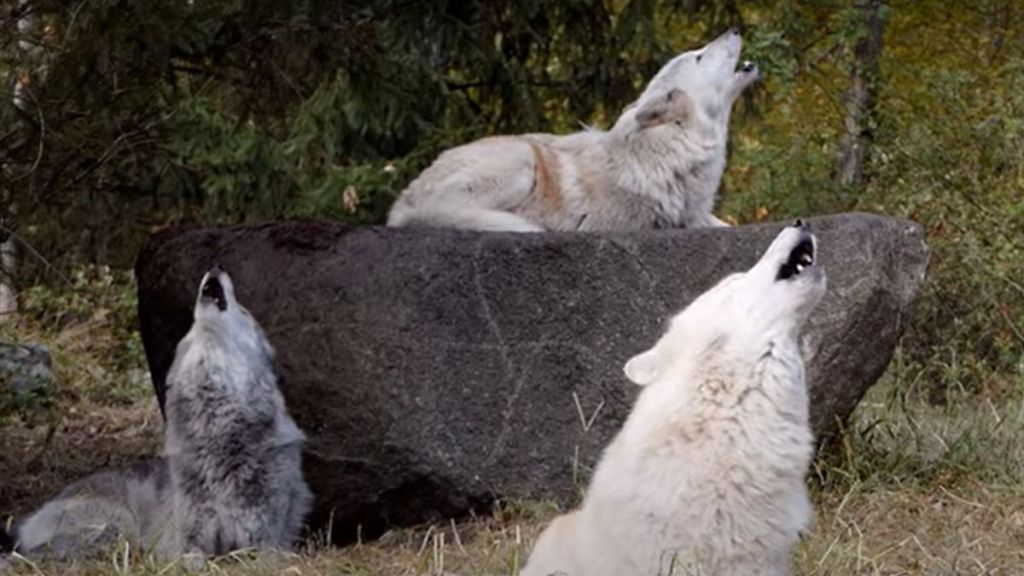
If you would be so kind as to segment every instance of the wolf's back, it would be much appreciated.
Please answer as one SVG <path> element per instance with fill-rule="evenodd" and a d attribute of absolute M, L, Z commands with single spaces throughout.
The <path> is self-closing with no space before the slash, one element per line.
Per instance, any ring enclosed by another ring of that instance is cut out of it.
<path fill-rule="evenodd" d="M 127 468 L 101 471 L 68 486 L 55 498 L 47 503 L 17 526 L 12 543 L 21 552 L 42 552 L 64 557 L 90 549 L 94 550 L 123 538 L 144 549 L 167 545 L 164 539 L 170 536 L 170 478 L 167 463 L 163 458 L 153 458 Z"/>

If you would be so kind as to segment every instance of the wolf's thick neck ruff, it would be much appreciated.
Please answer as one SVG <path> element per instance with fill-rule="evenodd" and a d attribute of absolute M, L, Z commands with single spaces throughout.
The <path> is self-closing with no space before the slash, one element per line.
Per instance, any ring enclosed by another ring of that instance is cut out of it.
<path fill-rule="evenodd" d="M 668 124 L 623 137 L 620 145 L 613 148 L 609 155 L 616 184 L 618 200 L 624 203 L 637 203 L 651 211 L 650 218 L 658 228 L 672 228 L 687 225 L 687 216 L 699 212 L 710 212 L 725 168 L 726 135 L 711 128 L 696 130 Z M 609 139 L 618 138 L 614 132 L 608 135 Z"/>

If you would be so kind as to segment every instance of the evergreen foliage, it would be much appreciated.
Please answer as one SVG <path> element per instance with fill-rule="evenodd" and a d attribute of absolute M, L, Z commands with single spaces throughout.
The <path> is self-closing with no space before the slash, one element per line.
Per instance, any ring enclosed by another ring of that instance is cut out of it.
<path fill-rule="evenodd" d="M 1024 6 L 1012 0 L 981 0 L 970 3 L 894 0 L 884 6 L 886 27 L 875 106 L 867 125 L 871 144 L 861 184 L 840 186 L 835 173 L 856 42 L 865 36 L 864 3 L 830 3 L 790 0 L 514 0 L 481 1 L 79 0 L 0 0 L 0 76 L 9 95 L 18 77 L 29 87 L 24 107 L 0 99 L 0 181 L 6 202 L 17 206 L 17 224 L 3 205 L 3 221 L 58 270 L 91 263 L 127 268 L 147 233 L 180 220 L 230 224 L 299 215 L 339 218 L 357 224 L 379 223 L 403 186 L 445 148 L 488 134 L 577 130 L 582 122 L 607 127 L 651 75 L 674 53 L 701 43 L 735 24 L 744 30 L 745 56 L 760 63 L 765 80 L 734 114 L 730 159 L 719 214 L 739 224 L 856 209 L 911 218 L 925 225 L 933 251 L 931 279 L 907 341 L 907 357 L 931 381 L 979 387 L 1007 387 L 1024 376 L 1024 36 Z M 57 281 L 32 251 L 23 251 L 22 284 Z M 18 23 L 30 14 L 36 19 L 30 30 L 18 31 Z"/>

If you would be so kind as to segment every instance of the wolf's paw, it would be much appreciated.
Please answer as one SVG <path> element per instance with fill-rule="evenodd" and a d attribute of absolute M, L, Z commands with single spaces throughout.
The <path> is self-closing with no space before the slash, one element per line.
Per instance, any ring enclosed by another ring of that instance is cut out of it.
<path fill-rule="evenodd" d="M 207 566 L 208 561 L 205 555 L 199 552 L 190 552 L 182 555 L 180 559 L 180 563 L 182 567 L 191 572 L 198 572 Z"/>
<path fill-rule="evenodd" d="M 710 227 L 732 227 L 733 225 L 728 222 L 718 218 L 713 215 L 709 215 Z"/>

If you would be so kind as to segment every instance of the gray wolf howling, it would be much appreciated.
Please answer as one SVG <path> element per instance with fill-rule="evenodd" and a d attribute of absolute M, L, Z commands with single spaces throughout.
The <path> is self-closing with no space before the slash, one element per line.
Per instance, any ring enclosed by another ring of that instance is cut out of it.
<path fill-rule="evenodd" d="M 17 526 L 11 539 L 15 548 L 25 554 L 51 554 L 60 557 L 94 550 L 121 537 L 164 558 L 185 554 L 214 555 L 249 547 L 288 549 L 296 539 L 313 498 L 302 477 L 301 454 L 304 436 L 287 412 L 273 372 L 273 349 L 252 315 L 236 300 L 231 277 L 217 266 L 203 277 L 194 310 L 194 324 L 179 344 L 168 377 L 167 421 L 163 454 L 128 468 L 102 471 L 70 485 Z"/>
<path fill-rule="evenodd" d="M 164 454 L 169 466 L 173 491 L 173 508 L 181 549 L 184 553 L 221 554 L 235 549 L 251 547 L 289 548 L 298 535 L 313 498 L 301 474 L 301 452 L 305 437 L 287 412 L 272 367 L 274 351 L 254 317 L 236 300 L 231 278 L 217 266 L 204 277 L 195 308 L 193 327 L 178 345 L 167 379 L 167 425 Z"/>

